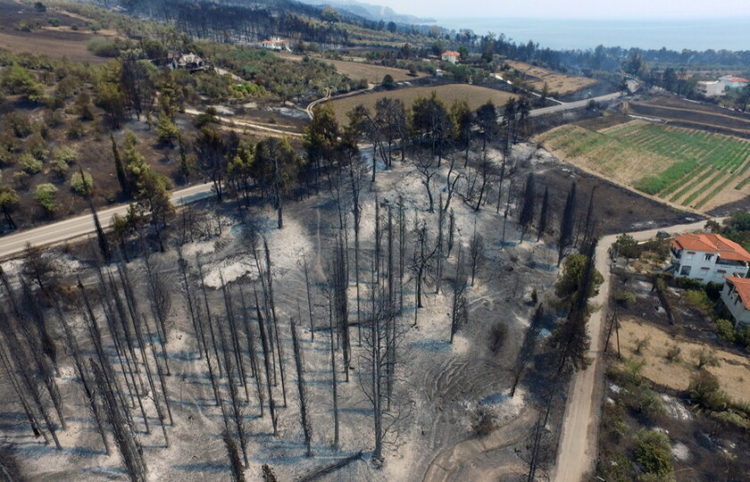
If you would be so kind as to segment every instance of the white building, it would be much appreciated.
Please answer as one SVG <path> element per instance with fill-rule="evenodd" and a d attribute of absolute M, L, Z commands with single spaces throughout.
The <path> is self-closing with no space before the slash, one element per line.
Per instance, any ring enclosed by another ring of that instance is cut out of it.
<path fill-rule="evenodd" d="M 707 97 L 718 97 L 723 95 L 724 93 L 725 86 L 717 80 L 718 81 L 701 81 L 697 82 L 697 90 L 702 94 Z"/>
<path fill-rule="evenodd" d="M 285 39 L 278 37 L 272 37 L 271 39 L 260 42 L 260 46 L 266 49 L 279 51 L 282 50 L 291 51 L 291 40 Z"/>
<path fill-rule="evenodd" d="M 738 244 L 717 234 L 685 234 L 676 237 L 671 246 L 671 263 L 676 277 L 685 277 L 705 283 L 711 282 L 724 283 L 725 277 L 730 276 L 740 278 L 746 277 L 750 260 L 750 254 Z"/>
<path fill-rule="evenodd" d="M 719 97 L 725 95 L 727 89 L 737 89 L 742 88 L 749 84 L 750 80 L 743 78 L 730 75 L 725 75 L 714 81 L 701 81 L 697 82 L 697 90 L 705 96 L 708 97 Z"/>
<path fill-rule="evenodd" d="M 460 53 L 456 51 L 447 51 L 442 53 L 441 59 L 444 61 L 450 62 L 452 64 L 456 64 L 458 61 L 460 57 Z"/>
<path fill-rule="evenodd" d="M 727 308 L 732 314 L 737 323 L 750 324 L 750 279 L 733 277 L 728 276 L 721 294 L 722 300 Z"/>

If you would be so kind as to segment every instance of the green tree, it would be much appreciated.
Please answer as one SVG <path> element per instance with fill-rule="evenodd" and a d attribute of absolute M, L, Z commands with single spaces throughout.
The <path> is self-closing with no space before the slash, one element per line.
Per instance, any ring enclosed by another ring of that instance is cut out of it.
<path fill-rule="evenodd" d="M 667 435 L 661 432 L 643 429 L 637 434 L 636 441 L 636 446 L 634 452 L 636 462 L 641 465 L 645 472 L 658 476 L 661 480 L 665 480 L 673 471 L 673 467 L 671 459 L 671 446 Z"/>
<path fill-rule="evenodd" d="M 44 91 L 43 87 L 26 68 L 14 62 L 9 68 L 4 69 L 0 78 L 0 85 L 4 88 L 6 92 L 12 95 L 20 95 L 32 102 L 41 102 L 44 98 Z"/>
<path fill-rule="evenodd" d="M 386 74 L 383 78 L 381 85 L 384 89 L 389 90 L 393 90 L 391 89 L 395 88 L 395 83 L 394 79 L 390 74 Z"/>
<path fill-rule="evenodd" d="M 310 123 L 305 130 L 304 137 L 304 146 L 306 151 L 310 169 L 313 169 L 316 180 L 316 189 L 318 186 L 318 179 L 319 173 L 325 161 L 331 162 L 333 159 L 333 155 L 338 146 L 338 139 L 340 135 L 340 130 L 334 113 L 330 104 L 323 104 L 315 107 L 313 111 L 313 117 Z"/>
<path fill-rule="evenodd" d="M 160 113 L 156 127 L 157 135 L 159 143 L 165 145 L 172 147 L 174 146 L 180 133 L 177 126 L 170 117 L 163 109 Z"/>
<path fill-rule="evenodd" d="M 35 190 L 34 198 L 44 210 L 47 215 L 52 215 L 55 211 L 57 206 L 56 203 L 56 196 L 58 189 L 52 184 L 48 183 L 38 184 Z"/>
<path fill-rule="evenodd" d="M 91 196 L 93 193 L 93 178 L 90 173 L 79 170 L 80 171 L 73 174 L 70 179 L 70 187 L 73 192 L 85 198 Z"/>
<path fill-rule="evenodd" d="M 588 256 L 576 253 L 567 257 L 563 266 L 562 276 L 558 280 L 555 285 L 555 294 L 564 304 L 569 306 L 577 297 L 579 288 L 584 284 L 584 276 L 588 262 Z M 594 296 L 603 281 L 603 276 L 594 268 L 593 281 L 590 285 L 589 290 L 588 297 Z"/>
<path fill-rule="evenodd" d="M 443 149 L 446 142 L 450 139 L 452 132 L 452 124 L 448 113 L 442 101 L 438 99 L 434 90 L 429 98 L 420 97 L 415 100 L 412 106 L 412 127 L 416 134 L 431 145 L 432 155 L 438 155 L 438 168 L 442 157 Z"/>
<path fill-rule="evenodd" d="M 19 201 L 19 197 L 16 191 L 9 186 L 5 185 L 0 185 L 0 209 L 2 212 L 10 229 L 16 229 L 17 225 L 12 218 L 11 213 L 17 208 Z"/>
<path fill-rule="evenodd" d="M 267 138 L 257 143 L 255 151 L 255 161 L 253 167 L 254 177 L 263 191 L 277 210 L 278 225 L 279 230 L 283 228 L 283 199 L 293 189 L 297 182 L 300 169 L 303 163 L 301 159 L 294 150 L 287 139 Z"/>
<path fill-rule="evenodd" d="M 490 100 L 477 110 L 476 115 L 476 121 L 482 135 L 483 144 L 482 147 L 483 157 L 486 158 L 486 151 L 487 143 L 493 139 L 497 131 L 498 126 L 497 121 L 497 112 L 494 105 Z"/>

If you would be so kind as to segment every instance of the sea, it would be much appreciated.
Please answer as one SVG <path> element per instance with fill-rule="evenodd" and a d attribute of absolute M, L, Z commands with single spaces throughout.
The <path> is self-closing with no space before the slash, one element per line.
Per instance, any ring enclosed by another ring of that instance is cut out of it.
<path fill-rule="evenodd" d="M 663 47 L 678 51 L 685 49 L 696 50 L 750 50 L 750 17 L 744 18 L 728 18 L 657 20 L 564 19 L 515 18 L 437 18 L 436 23 L 451 30 L 472 29 L 476 35 L 484 35 L 491 32 L 497 35 L 501 33 L 512 40 L 525 43 L 531 40 L 543 47 L 555 49 L 592 49 L 599 45 L 610 47 L 618 46 L 626 48 L 659 49 Z"/>

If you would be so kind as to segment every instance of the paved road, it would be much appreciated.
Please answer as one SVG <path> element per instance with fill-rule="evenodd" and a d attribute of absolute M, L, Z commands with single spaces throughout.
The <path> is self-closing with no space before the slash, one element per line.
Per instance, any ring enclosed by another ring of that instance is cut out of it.
<path fill-rule="evenodd" d="M 22 252 L 28 243 L 35 246 L 47 246 L 61 243 L 65 241 L 95 232 L 93 218 L 90 214 L 86 214 L 36 228 L 22 231 L 0 238 L 0 259 L 7 259 Z M 171 200 L 175 205 L 183 205 L 213 196 L 212 183 L 207 183 L 189 187 L 172 193 Z M 112 225 L 112 218 L 114 214 L 122 215 L 126 214 L 129 205 L 125 204 L 98 211 L 100 222 L 105 229 Z"/>
<path fill-rule="evenodd" d="M 230 127 L 242 127 L 253 130 L 273 136 L 290 137 L 302 137 L 302 134 L 296 131 L 293 131 L 270 127 L 263 125 L 232 118 L 215 115 L 216 119 L 223 125 Z M 202 111 L 191 108 L 185 109 L 185 113 L 189 115 L 195 116 L 205 113 Z"/>
<path fill-rule="evenodd" d="M 602 238 L 598 244 L 595 255 L 595 265 L 604 278 L 597 296 L 592 299 L 592 304 L 603 307 L 592 314 L 587 325 L 591 336 L 591 344 L 588 356 L 593 360 L 587 369 L 576 373 L 569 389 L 568 399 L 564 416 L 561 437 L 554 474 L 552 480 L 556 482 L 580 482 L 586 473 L 593 469 L 597 450 L 599 422 L 600 398 L 595 389 L 598 380 L 602 380 L 603 360 L 603 335 L 610 290 L 610 264 L 608 251 L 618 235 L 612 235 Z M 695 223 L 679 225 L 629 233 L 639 242 L 655 237 L 658 231 L 665 231 L 671 234 L 703 229 L 706 219 Z M 715 220 L 721 222 L 724 218 Z"/>
<path fill-rule="evenodd" d="M 605 102 L 616 99 L 622 96 L 622 93 L 618 92 L 609 94 L 577 101 L 563 103 L 557 105 L 535 109 L 530 112 L 530 117 L 536 117 L 549 114 L 587 107 L 592 100 L 596 102 Z"/>

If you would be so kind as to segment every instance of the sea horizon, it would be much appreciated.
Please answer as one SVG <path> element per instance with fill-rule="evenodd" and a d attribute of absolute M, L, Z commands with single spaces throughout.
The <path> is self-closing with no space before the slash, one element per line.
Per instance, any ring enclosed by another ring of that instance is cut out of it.
<path fill-rule="evenodd" d="M 525 43 L 531 40 L 543 47 L 555 49 L 592 49 L 598 46 L 649 49 L 659 49 L 663 47 L 672 50 L 750 50 L 750 17 L 740 18 L 714 18 L 650 19 L 646 20 L 632 19 L 603 19 L 585 18 L 581 19 L 541 18 L 486 18 L 466 17 L 462 18 L 436 18 L 436 24 L 453 30 L 472 29 L 476 35 L 484 35 L 491 32 L 497 35 L 501 33 L 512 40 Z"/>

